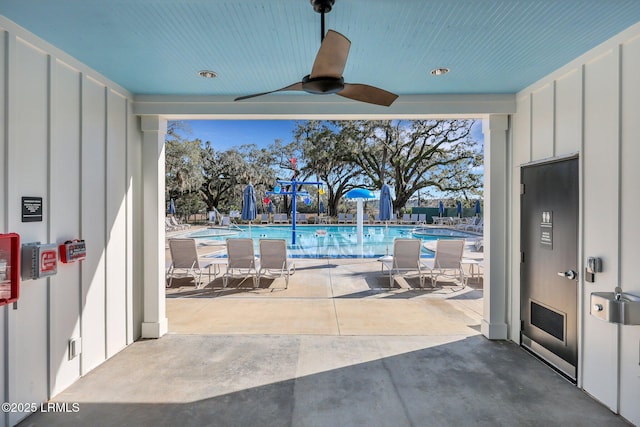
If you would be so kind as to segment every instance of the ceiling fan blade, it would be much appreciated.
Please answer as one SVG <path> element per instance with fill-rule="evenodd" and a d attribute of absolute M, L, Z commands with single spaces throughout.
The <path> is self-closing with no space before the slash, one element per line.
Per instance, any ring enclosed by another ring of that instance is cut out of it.
<path fill-rule="evenodd" d="M 276 90 L 260 93 L 243 96 L 235 98 L 234 101 L 244 100 L 247 99 L 264 95 L 277 92 L 284 91 L 302 91 L 302 82 L 298 82 L 291 85 Z"/>
<path fill-rule="evenodd" d="M 320 77 L 328 77 L 341 78 L 346 64 L 351 42 L 343 35 L 333 30 L 328 30 L 326 35 L 316 56 L 310 75 L 311 78 Z"/>
<path fill-rule="evenodd" d="M 343 90 L 336 94 L 354 100 L 389 107 L 398 97 L 398 95 L 392 93 L 376 87 L 363 84 L 353 84 L 345 83 Z"/>

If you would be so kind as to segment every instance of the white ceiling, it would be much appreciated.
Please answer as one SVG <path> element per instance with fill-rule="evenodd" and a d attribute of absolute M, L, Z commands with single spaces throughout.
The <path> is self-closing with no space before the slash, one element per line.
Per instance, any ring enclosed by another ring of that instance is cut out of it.
<path fill-rule="evenodd" d="M 320 44 L 320 16 L 306 0 L 1 0 L 0 14 L 73 56 L 136 95 L 218 95 L 237 96 L 277 89 L 298 81 L 309 72 Z M 344 76 L 346 82 L 371 84 L 401 95 L 456 94 L 510 94 L 515 93 L 640 20 L 640 0 L 336 0 L 333 10 L 326 15 L 326 27 L 344 34 L 352 43 Z M 435 67 L 449 67 L 451 73 L 435 78 L 428 72 Z M 213 70 L 219 74 L 216 79 L 203 79 L 196 74 L 203 69 Z"/>

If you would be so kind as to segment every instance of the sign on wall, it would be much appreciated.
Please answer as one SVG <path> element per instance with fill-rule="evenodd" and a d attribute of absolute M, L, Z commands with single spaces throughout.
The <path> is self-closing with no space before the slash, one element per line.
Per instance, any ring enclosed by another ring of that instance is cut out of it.
<path fill-rule="evenodd" d="M 42 222 L 43 218 L 42 197 L 22 197 L 22 222 Z"/>

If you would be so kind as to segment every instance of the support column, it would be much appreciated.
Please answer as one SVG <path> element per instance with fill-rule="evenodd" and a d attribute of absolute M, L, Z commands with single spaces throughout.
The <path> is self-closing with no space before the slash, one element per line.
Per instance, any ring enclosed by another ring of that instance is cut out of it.
<path fill-rule="evenodd" d="M 357 226 L 357 243 L 360 250 L 363 243 L 363 216 L 364 212 L 363 203 L 363 199 L 357 199 L 357 216 L 356 220 Z"/>
<path fill-rule="evenodd" d="M 483 320 L 481 326 L 481 331 L 488 339 L 503 340 L 508 338 L 507 315 L 507 269 L 508 261 L 507 240 L 508 218 L 507 211 L 508 189 L 508 165 L 507 133 L 509 125 L 508 115 L 493 115 L 483 121 L 484 147 L 484 165 L 485 169 L 484 182 L 484 248 L 485 256 Z"/>
<path fill-rule="evenodd" d="M 141 331 L 142 338 L 158 338 L 164 335 L 168 330 L 165 305 L 165 231 L 164 227 L 165 203 L 165 136 L 167 128 L 167 121 L 158 116 L 142 116 L 141 121 L 141 129 L 143 133 L 142 152 L 143 196 L 143 267 L 144 284 L 143 321 Z"/>

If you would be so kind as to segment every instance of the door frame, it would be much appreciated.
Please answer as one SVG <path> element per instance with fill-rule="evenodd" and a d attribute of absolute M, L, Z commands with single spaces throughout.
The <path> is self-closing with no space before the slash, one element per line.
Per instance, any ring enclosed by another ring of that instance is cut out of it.
<path fill-rule="evenodd" d="M 583 354 L 584 346 L 583 342 L 584 326 L 584 277 L 583 255 L 584 251 L 583 242 L 584 231 L 583 218 L 583 172 L 584 168 L 583 158 L 578 151 L 562 155 L 536 160 L 518 165 L 517 179 L 519 184 L 518 195 L 522 184 L 522 168 L 561 162 L 576 159 L 578 163 L 578 182 L 577 249 L 577 269 L 578 275 L 576 295 L 578 300 L 576 308 L 577 314 L 577 365 L 575 375 L 575 383 L 578 387 L 582 387 Z M 514 288 L 511 303 L 513 308 L 512 319 L 518 321 L 512 325 L 518 327 L 512 337 L 519 336 L 517 342 L 526 349 L 523 344 L 520 323 L 522 314 L 520 309 L 522 282 L 521 283 L 522 266 L 520 262 L 522 247 L 521 198 L 518 198 L 517 207 L 517 214 L 513 217 L 518 223 L 517 232 L 518 250 L 517 263 L 517 273 L 513 276 L 517 281 L 517 289 Z M 538 344 L 540 353 L 548 352 L 551 357 L 558 357 Z M 559 371 L 563 376 L 565 374 Z"/>

